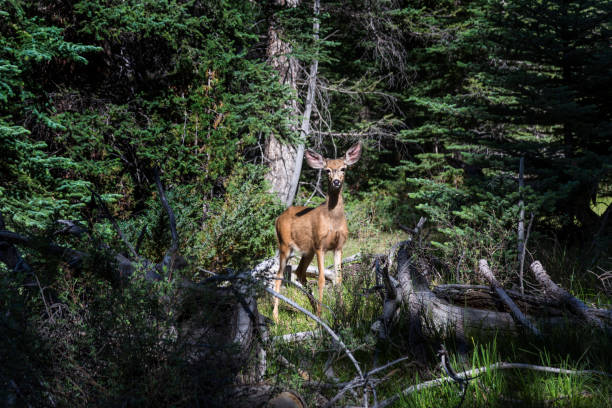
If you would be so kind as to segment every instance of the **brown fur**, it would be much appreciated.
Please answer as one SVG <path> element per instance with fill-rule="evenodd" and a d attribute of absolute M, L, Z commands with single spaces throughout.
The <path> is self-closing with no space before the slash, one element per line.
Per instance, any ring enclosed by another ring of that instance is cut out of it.
<path fill-rule="evenodd" d="M 275 224 L 279 246 L 279 269 L 274 290 L 279 291 L 284 270 L 291 251 L 296 250 L 303 254 L 296 272 L 299 281 L 304 285 L 306 284 L 306 269 L 316 254 L 319 273 L 318 284 L 319 302 L 316 306 L 317 314 L 320 315 L 323 290 L 325 281 L 323 260 L 325 251 L 334 250 L 334 264 L 338 284 L 342 282 L 340 267 L 342 256 L 342 249 L 348 237 L 348 226 L 345 218 L 343 201 L 341 193 L 344 179 L 344 172 L 348 166 L 353 164 L 359 159 L 361 152 L 361 144 L 357 144 L 348 150 L 343 159 L 325 159 L 317 153 L 310 151 L 306 151 L 306 160 L 310 167 L 324 169 L 328 176 L 328 192 L 325 203 L 315 208 L 296 206 L 290 207 L 278 217 Z M 273 315 L 274 320 L 278 322 L 278 299 L 275 297 Z"/>

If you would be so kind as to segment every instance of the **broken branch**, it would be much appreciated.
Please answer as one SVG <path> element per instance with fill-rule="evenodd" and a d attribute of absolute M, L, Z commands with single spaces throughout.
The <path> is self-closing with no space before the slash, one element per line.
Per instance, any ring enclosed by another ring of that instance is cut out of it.
<path fill-rule="evenodd" d="M 593 315 L 588 307 L 584 303 L 573 296 L 571 294 L 554 283 L 539 261 L 534 261 L 530 266 L 531 269 L 537 281 L 544 287 L 547 292 L 559 302 L 563 304 L 567 304 L 573 312 L 583 317 L 591 324 L 601 328 L 604 326 L 601 320 Z"/>
<path fill-rule="evenodd" d="M 343 350 L 349 358 L 355 367 L 358 373 L 360 378 L 363 379 L 363 374 L 359 364 L 353 355 L 335 332 L 324 322 L 319 318 L 290 299 L 271 289 L 266 286 L 265 290 L 272 295 L 285 302 L 289 304 L 300 311 L 305 314 L 313 320 L 320 324 L 330 335 Z"/>
<path fill-rule="evenodd" d="M 167 251 L 162 262 L 162 268 L 165 267 L 169 270 L 169 281 L 172 276 L 172 270 L 174 266 L 174 256 L 178 249 L 178 244 L 179 240 L 176 225 L 176 221 L 174 213 L 168 202 L 159 174 L 159 170 L 156 166 L 154 170 L 155 181 L 162 204 L 168 215 L 172 239 L 170 248 Z"/>
<path fill-rule="evenodd" d="M 529 329 L 534 335 L 541 336 L 540 332 L 526 317 L 518 308 L 501 286 L 499 284 L 485 259 L 481 259 L 479 262 L 479 270 L 482 276 L 488 281 L 502 301 L 503 301 L 510 310 L 513 317 L 525 327 Z"/>

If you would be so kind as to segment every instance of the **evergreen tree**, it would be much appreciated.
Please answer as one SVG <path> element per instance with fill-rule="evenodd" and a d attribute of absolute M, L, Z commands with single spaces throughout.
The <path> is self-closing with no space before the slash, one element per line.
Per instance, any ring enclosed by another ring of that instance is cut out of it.
<path fill-rule="evenodd" d="M 93 45 L 85 45 L 68 41 L 64 37 L 61 28 L 47 24 L 40 18 L 29 15 L 22 2 L 3 0 L 0 4 L 0 16 L 4 22 L 0 27 L 0 149 L 2 156 L 0 163 L 0 209 L 9 223 L 24 228 L 41 227 L 46 224 L 51 216 L 65 216 L 85 205 L 84 199 L 88 194 L 87 188 L 88 183 L 82 180 L 58 178 L 58 173 L 72 172 L 78 166 L 73 159 L 61 154 L 52 154 L 48 151 L 50 140 L 45 132 L 38 136 L 31 134 L 47 129 L 53 132 L 65 132 L 65 127 L 52 117 L 47 100 L 43 97 L 44 85 L 50 80 L 44 74 L 46 68 L 54 63 L 87 65 L 87 57 L 101 49 Z"/>
<path fill-rule="evenodd" d="M 559 216 L 562 225 L 571 226 L 576 222 L 587 231 L 594 232 L 600 225 L 600 219 L 590 208 L 591 202 L 595 202 L 598 196 L 610 194 L 601 188 L 610 185 L 612 154 L 610 142 L 612 133 L 611 114 L 606 97 L 612 81 L 612 53 L 609 46 L 612 1 L 578 1 L 554 0 L 534 2 L 520 0 L 500 3 L 492 1 L 488 15 L 496 29 L 489 31 L 494 45 L 491 62 L 494 69 L 488 70 L 484 82 L 493 90 L 486 106 L 491 124 L 502 129 L 499 133 L 480 139 L 489 146 L 515 159 L 524 155 L 530 187 L 549 197 L 543 210 Z"/>

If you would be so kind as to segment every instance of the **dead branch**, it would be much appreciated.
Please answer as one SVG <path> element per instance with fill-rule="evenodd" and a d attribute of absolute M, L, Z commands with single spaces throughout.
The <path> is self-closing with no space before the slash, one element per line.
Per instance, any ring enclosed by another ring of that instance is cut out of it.
<path fill-rule="evenodd" d="M 499 284 L 485 259 L 481 259 L 479 262 L 479 273 L 487 280 L 501 300 L 503 301 L 510 310 L 513 317 L 525 327 L 529 329 L 534 335 L 541 336 L 540 332 L 526 317 L 518 308 L 501 286 Z"/>
<path fill-rule="evenodd" d="M 137 253 L 139 253 L 141 245 L 147 229 L 147 225 L 145 224 L 142 228 L 140 233 L 137 239 L 136 245 L 135 249 Z"/>
<path fill-rule="evenodd" d="M 604 291 L 608 296 L 612 296 L 612 270 L 606 270 L 600 266 L 596 267 L 603 273 L 599 274 L 590 270 L 588 272 L 594 275 L 600 281 Z"/>
<path fill-rule="evenodd" d="M 167 251 L 161 263 L 162 270 L 167 269 L 169 273 L 168 278 L 171 279 L 173 270 L 175 266 L 175 255 L 178 250 L 179 240 L 176 225 L 176 221 L 174 213 L 168 202 L 159 174 L 159 170 L 156 166 L 154 170 L 155 181 L 162 204 L 168 216 L 171 233 L 171 246 Z"/>
<path fill-rule="evenodd" d="M 493 293 L 491 290 L 491 286 L 483 285 L 457 284 L 440 284 L 432 288 L 432 291 L 439 297 L 447 297 L 465 299 L 467 296 L 467 292 L 484 291 L 488 293 Z M 516 302 L 526 303 L 535 306 L 539 306 L 554 307 L 558 306 L 558 302 L 540 297 L 527 294 L 522 294 L 518 291 L 510 289 L 504 289 L 509 296 Z"/>
<path fill-rule="evenodd" d="M 455 375 L 464 380 L 467 378 L 477 376 L 480 374 L 488 371 L 512 369 L 525 369 L 549 373 L 572 375 L 597 375 L 601 376 L 612 377 L 612 374 L 595 370 L 574 370 L 521 363 L 498 362 L 491 365 L 464 371 Z M 443 377 L 407 387 L 401 393 L 381 402 L 378 406 L 381 408 L 387 407 L 399 399 L 401 395 L 406 396 L 418 391 L 451 382 L 456 381 L 450 376 Z"/>
<path fill-rule="evenodd" d="M 313 266 L 308 266 L 306 270 L 306 276 L 309 277 L 318 278 L 319 275 L 318 268 Z M 333 283 L 334 282 L 336 281 L 336 276 L 335 271 L 325 268 L 324 271 L 325 279 Z M 297 271 L 297 266 L 291 266 L 292 270 L 292 280 L 295 280 L 293 279 L 294 273 L 293 273 L 296 269 Z"/>
<path fill-rule="evenodd" d="M 451 332 L 455 331 L 458 338 L 465 340 L 467 332 L 474 332 L 483 335 L 494 335 L 499 332 L 516 333 L 516 326 L 510 314 L 453 305 L 438 297 L 429 289 L 427 281 L 419 274 L 411 258 L 409 247 L 410 242 L 403 242 L 398 253 L 398 280 L 400 285 L 402 301 L 407 307 L 410 319 L 411 335 L 418 337 L 427 334 L 433 330 L 444 335 Z"/>
<path fill-rule="evenodd" d="M 89 235 L 89 231 L 83 226 L 78 223 L 79 222 L 69 220 L 65 220 L 58 220 L 55 222 L 64 226 L 64 228 L 56 233 L 61 234 L 70 234 L 75 235 L 79 237 L 85 233 Z"/>
<path fill-rule="evenodd" d="M 520 332 L 519 327 L 510 313 L 452 304 L 431 290 L 427 281 L 419 269 L 425 266 L 417 265 L 413 253 L 413 241 L 405 241 L 400 246 L 397 258 L 397 279 L 399 283 L 398 293 L 407 311 L 410 320 L 409 333 L 411 343 L 419 344 L 424 336 L 446 336 L 454 332 L 459 340 L 466 341 L 468 333 L 482 337 L 516 334 Z M 556 304 L 551 303 L 542 297 L 539 307 L 530 308 L 537 313 L 524 318 L 536 323 L 540 329 L 551 327 L 562 327 L 569 324 L 575 324 L 577 319 L 571 315 L 562 315 Z M 599 317 L 609 312 L 592 308 L 589 313 Z M 524 294 L 522 298 L 527 302 L 537 300 Z M 462 289 L 464 285 L 455 285 L 458 289 Z M 486 303 L 491 301 L 485 296 Z"/>
<path fill-rule="evenodd" d="M 405 356 L 407 357 L 402 357 L 383 365 L 384 366 L 377 367 L 369 371 L 366 375 L 366 377 L 370 377 L 375 374 L 388 368 L 401 362 L 409 359 L 411 357 Z"/>
<path fill-rule="evenodd" d="M 384 285 L 383 310 L 381 316 L 371 325 L 371 330 L 377 332 L 379 340 L 385 340 L 387 339 L 394 319 L 397 315 L 401 303 L 401 299 L 398 295 L 398 287 L 397 283 L 393 283 L 389 274 L 389 265 L 383 268 L 380 267 L 380 261 L 377 257 L 375 265 L 377 276 L 381 276 Z"/>
<path fill-rule="evenodd" d="M 15 245 L 22 245 L 59 258 L 67 262 L 71 266 L 76 266 L 80 264 L 86 253 L 78 251 L 49 242 L 40 242 L 38 241 L 7 230 L 2 230 L 0 233 L 0 240 Z"/>
<path fill-rule="evenodd" d="M 530 215 L 530 220 L 529 222 L 525 239 L 521 246 L 522 246 L 520 256 L 519 278 L 520 282 L 521 293 L 524 293 L 524 264 L 527 246 L 534 218 L 534 214 L 533 211 Z"/>
<path fill-rule="evenodd" d="M 567 291 L 555 284 L 545 270 L 539 261 L 534 261 L 530 266 L 531 269 L 537 281 L 545 288 L 546 292 L 556 299 L 559 303 L 568 305 L 573 312 L 585 318 L 590 324 L 601 328 L 604 326 L 601 320 L 595 316 L 593 314 L 590 309 L 584 303 L 573 296 Z"/>
<path fill-rule="evenodd" d="M 276 336 L 271 339 L 273 343 L 276 342 L 285 342 L 283 343 L 292 342 L 300 342 L 307 339 L 315 338 L 318 333 L 314 331 L 307 331 L 303 332 L 300 332 L 288 334 L 280 336 Z"/>
<path fill-rule="evenodd" d="M 307 381 L 311 381 L 311 377 L 308 371 L 304 370 L 290 362 L 283 356 L 282 355 L 278 355 L 277 357 L 277 361 L 282 365 L 288 368 L 297 372 L 303 380 Z"/>
<path fill-rule="evenodd" d="M 22 245 L 40 252 L 60 259 L 67 263 L 70 268 L 80 269 L 84 260 L 90 255 L 85 252 L 76 250 L 58 245 L 52 242 L 43 242 L 9 231 L 0 231 L 0 240 L 15 245 Z M 161 277 L 156 273 L 154 264 L 146 260 L 141 260 L 139 265 L 133 262 L 121 254 L 113 254 L 111 259 L 116 265 L 112 279 L 113 281 L 118 282 L 124 279 L 131 277 L 134 272 L 141 267 L 145 269 L 145 279 L 151 281 L 157 281 Z"/>
<path fill-rule="evenodd" d="M 28 263 L 23 259 L 17 248 L 13 244 L 13 243 L 0 237 L 0 261 L 5 263 L 7 267 L 17 273 L 22 271 L 29 272 L 32 270 Z M 5 227 L 6 228 L 2 213 L 0 211 L 0 230 L 5 231 Z"/>
<path fill-rule="evenodd" d="M 256 280 L 264 282 L 268 286 L 273 286 L 275 274 L 279 266 L 278 261 L 278 250 L 277 253 L 274 257 L 266 259 L 262 261 L 257 265 L 249 272 L 250 276 Z"/>
<path fill-rule="evenodd" d="M 319 304 L 323 307 L 327 309 L 333 316 L 334 314 L 333 310 L 327 305 L 317 299 L 315 299 L 313 295 L 308 286 L 304 286 L 296 279 L 294 279 L 295 275 L 293 273 L 291 280 L 287 279 L 280 278 L 274 277 L 270 279 L 276 280 L 280 280 L 286 285 L 292 285 L 306 296 L 314 309 L 316 308 L 317 304 Z M 291 269 L 291 265 L 287 265 L 285 270 Z"/>
<path fill-rule="evenodd" d="M 318 65 L 319 62 L 316 56 L 311 63 L 307 91 L 300 130 L 300 135 L 301 139 L 306 140 L 310 132 L 311 127 L 310 120 L 313 107 L 315 103 L 315 91 L 317 79 Z M 295 198 L 299 182 L 305 146 L 303 141 L 296 147 L 296 158 L 286 199 L 284 203 L 287 207 L 291 206 Z M 319 39 L 319 28 L 320 24 L 319 15 L 320 9 L 319 0 L 315 0 L 313 14 L 314 14 L 313 25 L 313 39 L 316 44 Z"/>

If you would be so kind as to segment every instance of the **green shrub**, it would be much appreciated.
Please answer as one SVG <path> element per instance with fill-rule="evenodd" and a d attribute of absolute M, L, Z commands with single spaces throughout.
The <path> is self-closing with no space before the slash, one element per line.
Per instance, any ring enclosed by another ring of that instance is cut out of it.
<path fill-rule="evenodd" d="M 225 194 L 222 198 L 211 200 L 209 208 L 209 217 L 196 235 L 196 242 L 193 242 L 193 248 L 199 264 L 215 269 L 228 267 L 238 269 L 247 267 L 252 265 L 256 259 L 272 255 L 275 241 L 274 219 L 283 209 L 274 196 L 268 193 L 263 179 L 264 169 L 253 165 L 238 165 L 224 184 Z"/>

